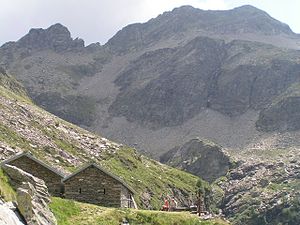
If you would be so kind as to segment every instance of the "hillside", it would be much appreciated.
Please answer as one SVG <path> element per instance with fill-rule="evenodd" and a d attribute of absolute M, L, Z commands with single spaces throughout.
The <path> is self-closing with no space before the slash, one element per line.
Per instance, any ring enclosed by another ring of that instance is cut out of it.
<path fill-rule="evenodd" d="M 299 80 L 298 72 L 300 68 L 299 37 L 288 26 L 271 17 L 265 12 L 251 6 L 245 6 L 223 11 L 202 10 L 187 6 L 183 6 L 161 15 L 144 23 L 131 24 L 123 28 L 104 45 L 94 44 L 85 47 L 83 40 L 72 38 L 69 30 L 61 24 L 55 24 L 46 29 L 32 29 L 18 41 L 5 43 L 0 49 L 0 64 L 13 74 L 25 87 L 28 93 L 35 103 L 58 116 L 82 127 L 102 134 L 111 139 L 127 144 L 158 158 L 163 153 L 196 137 L 211 140 L 229 149 L 244 149 L 251 145 L 277 135 L 278 139 L 273 141 L 280 144 L 292 131 L 297 133 L 292 142 L 298 146 L 299 126 L 290 123 L 298 123 L 298 115 L 292 112 L 285 118 L 283 106 L 290 104 L 297 106 L 298 102 L 296 98 L 272 105 Z M 277 117 L 286 121 L 278 124 Z"/>
<path fill-rule="evenodd" d="M 298 148 L 271 148 L 263 149 L 258 143 L 256 148 L 246 151 L 242 151 L 231 152 L 231 155 L 236 163 L 235 168 L 232 168 L 228 174 L 215 182 L 223 196 L 219 202 L 219 206 L 223 211 L 226 217 L 234 224 L 240 225 L 247 224 L 255 225 L 258 224 L 264 225 L 271 224 L 285 224 L 294 225 L 299 224 L 300 218 L 299 210 L 300 184 L 299 180 L 300 168 L 300 160 L 299 162 L 300 153 Z"/>
<path fill-rule="evenodd" d="M 157 209 L 161 207 L 164 197 L 168 194 L 176 197 L 181 205 L 189 204 L 195 191 L 195 186 L 198 178 L 187 173 L 172 168 L 150 159 L 136 152 L 136 150 L 111 141 L 82 129 L 58 118 L 36 106 L 30 101 L 26 94 L 18 83 L 10 77 L 1 73 L 0 76 L 1 83 L 9 84 L 7 88 L 0 84 L 0 161 L 12 156 L 21 151 L 30 151 L 33 155 L 56 168 L 62 172 L 68 174 L 88 162 L 94 161 L 122 179 L 135 190 L 137 204 L 142 208 Z M 25 95 L 18 95 L 22 93 Z"/>

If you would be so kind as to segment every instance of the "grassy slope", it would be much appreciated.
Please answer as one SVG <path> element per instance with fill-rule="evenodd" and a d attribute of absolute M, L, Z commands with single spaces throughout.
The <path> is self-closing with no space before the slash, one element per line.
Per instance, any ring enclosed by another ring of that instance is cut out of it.
<path fill-rule="evenodd" d="M 105 166 L 115 173 L 122 177 L 132 187 L 138 192 L 141 193 L 147 190 L 157 196 L 152 196 L 151 203 L 156 209 L 162 206 L 163 195 L 164 196 L 171 193 L 171 187 L 174 186 L 180 190 L 183 195 L 187 196 L 194 192 L 197 178 L 186 173 L 168 166 L 162 164 L 158 162 L 137 154 L 135 150 L 129 148 L 125 148 L 115 154 L 111 155 L 103 162 Z M 140 200 L 138 197 L 136 202 L 140 205 Z"/>
<path fill-rule="evenodd" d="M 92 160 L 104 167 L 122 179 L 132 187 L 136 192 L 135 198 L 137 203 L 140 207 L 150 204 L 152 208 L 160 208 L 163 201 L 163 195 L 167 194 L 172 195 L 175 191 L 180 194 L 181 198 L 190 199 L 194 193 L 196 183 L 198 178 L 192 175 L 164 165 L 141 155 L 131 148 L 120 146 L 117 150 L 110 147 L 106 150 L 98 150 L 101 148 L 95 145 L 96 141 L 102 138 L 64 121 L 56 117 L 33 105 L 25 93 L 5 88 L 0 83 L 0 110 L 8 115 L 0 121 L 0 142 L 14 149 L 31 151 L 36 157 L 55 167 L 67 172 L 72 172 L 78 167 Z M 71 157 L 73 161 L 69 161 L 63 154 L 59 154 L 62 150 Z M 146 201 L 142 198 L 143 194 L 150 195 L 150 199 Z M 23 125 L 25 131 L 31 134 L 19 132 Z M 45 143 L 41 144 L 41 139 L 46 139 Z M 70 133 L 77 134 L 70 138 Z M 16 118 L 11 120 L 12 116 Z M 59 123 L 59 127 L 55 126 Z"/>
<path fill-rule="evenodd" d="M 135 210 L 129 209 L 120 209 L 106 208 L 93 205 L 76 202 L 70 200 L 66 200 L 58 198 L 53 198 L 50 207 L 54 213 L 58 221 L 58 225 L 92 225 L 96 224 L 107 225 L 118 225 L 125 219 L 132 225 L 141 225 L 139 224 L 148 225 L 216 225 L 225 225 L 228 224 L 220 220 L 200 221 L 198 217 L 187 212 L 174 213 L 170 213 L 157 211 Z"/>
<path fill-rule="evenodd" d="M 0 95 L 7 98 L 12 98 L 16 100 L 21 100 L 25 102 L 30 102 L 30 100 L 27 96 L 26 92 L 20 84 L 13 77 L 0 74 Z M 10 186 L 8 178 L 3 172 L 3 171 L 0 167 L 0 198 L 4 199 L 6 201 L 15 201 L 16 199 L 16 194 L 12 187 Z M 4 130 L 5 128 L 0 123 L 0 136 L 1 136 L 0 140 L 10 140 L 15 137 L 10 136 L 9 133 L 5 132 Z"/>
<path fill-rule="evenodd" d="M 16 199 L 16 194 L 14 190 L 12 188 L 9 183 L 8 178 L 3 172 L 1 168 L 0 171 L 0 198 L 4 199 L 6 201 L 15 201 Z"/>

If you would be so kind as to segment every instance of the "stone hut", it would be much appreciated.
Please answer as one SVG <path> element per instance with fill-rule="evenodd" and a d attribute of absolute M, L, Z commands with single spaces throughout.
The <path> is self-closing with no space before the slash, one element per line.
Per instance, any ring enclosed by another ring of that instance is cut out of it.
<path fill-rule="evenodd" d="M 13 156 L 13 157 L 3 161 L 0 165 L 6 164 L 10 165 L 15 166 L 33 175 L 34 176 L 39 178 L 45 181 L 46 186 L 47 185 L 49 193 L 53 196 L 61 196 L 62 190 L 62 185 L 61 181 L 64 177 L 64 175 L 43 162 L 39 160 L 29 153 L 23 153 Z"/>
<path fill-rule="evenodd" d="M 62 181 L 64 185 L 64 192 L 65 198 L 88 203 L 109 207 L 116 207 L 133 208 L 137 208 L 133 198 L 133 190 L 126 184 L 117 177 L 101 168 L 101 167 L 93 163 L 90 163 L 72 174 L 64 179 Z"/>

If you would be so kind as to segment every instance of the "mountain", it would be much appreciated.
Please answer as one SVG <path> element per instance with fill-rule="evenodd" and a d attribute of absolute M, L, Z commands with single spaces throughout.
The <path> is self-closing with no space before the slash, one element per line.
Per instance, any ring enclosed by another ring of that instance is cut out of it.
<path fill-rule="evenodd" d="M 181 205 L 188 204 L 196 188 L 197 177 L 162 164 L 139 154 L 136 150 L 94 134 L 82 129 L 59 118 L 34 105 L 20 84 L 11 76 L 1 70 L 0 77 L 0 161 L 4 160 L 22 151 L 30 151 L 34 156 L 52 166 L 64 174 L 69 174 L 79 167 L 91 161 L 97 163 L 123 180 L 135 190 L 137 204 L 142 208 L 155 209 L 159 209 L 163 203 L 163 195 L 169 194 L 177 198 Z"/>
<path fill-rule="evenodd" d="M 107 45 L 116 52 L 123 53 L 157 44 L 159 42 L 166 42 L 169 38 L 175 43 L 184 40 L 191 40 L 197 36 L 209 36 L 222 37 L 229 40 L 238 39 L 263 41 L 267 43 L 273 40 L 269 37 L 274 37 L 282 35 L 290 38 L 297 37 L 287 25 L 274 19 L 265 12 L 249 5 L 245 5 L 231 10 L 219 11 L 197 9 L 190 6 L 184 6 L 177 8 L 170 12 L 166 12 L 156 18 L 149 21 L 143 24 L 132 24 L 124 28 L 108 41 Z"/>
<path fill-rule="evenodd" d="M 299 146 L 299 124 L 297 92 L 300 64 L 300 38 L 288 26 L 273 18 L 263 11 L 251 6 L 247 5 L 230 10 L 218 11 L 196 9 L 190 6 L 184 6 L 162 14 L 148 22 L 128 25 L 121 30 L 104 45 L 96 43 L 86 47 L 81 39 L 73 39 L 67 28 L 60 24 L 56 24 L 46 29 L 31 29 L 29 33 L 17 41 L 4 44 L 0 49 L 0 65 L 12 73 L 25 87 L 29 95 L 36 104 L 60 117 L 89 130 L 101 133 L 109 138 L 127 144 L 158 158 L 163 153 L 196 137 L 213 141 L 227 149 L 250 149 L 257 143 L 262 143 L 263 148 L 284 147 L 288 142 L 292 146 Z M 272 139 L 272 144 L 265 145 L 267 139 Z M 285 107 L 290 108 L 286 114 Z"/>
<path fill-rule="evenodd" d="M 251 6 L 245 6 L 225 11 L 207 11 L 184 6 L 161 15 L 143 24 L 132 24 L 122 29 L 103 46 L 97 43 L 85 46 L 81 39 L 72 38 L 67 28 L 60 24 L 56 24 L 46 29 L 33 29 L 19 41 L 6 43 L 0 49 L 0 65 L 10 72 L 2 72 L 1 103 L 0 121 L 1 158 L 6 158 L 23 148 L 30 150 L 37 157 L 67 173 L 73 171 L 75 167 L 93 159 L 137 189 L 139 205 L 145 208 L 159 208 L 161 201 L 160 194 L 170 190 L 184 204 L 184 194 L 192 192 L 197 178 L 169 167 L 143 156 L 138 152 L 144 152 L 169 164 L 194 173 L 212 182 L 214 209 L 221 208 L 225 216 L 235 224 L 299 224 L 299 150 L 300 144 L 299 95 L 300 43 L 299 34 L 293 33 L 289 27 L 260 10 Z M 56 117 L 35 106 L 33 102 L 48 111 L 82 127 L 75 126 Z M 100 133 L 116 142 L 109 141 L 82 128 Z M 115 143 L 119 141 L 134 147 L 138 150 Z M 9 77 L 9 73 L 14 74 L 18 82 Z M 25 85 L 26 92 L 19 84 Z"/>
<path fill-rule="evenodd" d="M 188 204 L 193 195 L 198 178 L 192 175 L 167 166 L 139 154 L 136 150 L 108 140 L 69 123 L 35 106 L 20 83 L 1 69 L 0 82 L 0 160 L 6 159 L 25 149 L 38 158 L 66 174 L 73 172 L 77 167 L 92 160 L 127 182 L 135 191 L 137 203 L 143 208 L 159 208 L 163 200 L 163 195 L 170 194 L 174 195 L 180 204 Z M 175 148 L 165 155 L 165 159 L 169 159 L 171 164 L 176 162 L 176 156 L 181 156 L 180 160 L 188 160 L 193 163 L 180 163 L 184 169 L 196 168 L 198 166 L 204 166 L 202 172 L 217 172 L 215 164 L 223 165 L 220 170 L 227 173 L 217 173 L 218 179 L 212 183 L 212 206 L 221 208 L 225 216 L 234 224 L 266 224 L 265 221 L 275 224 L 283 223 L 298 224 L 299 220 L 299 177 L 300 171 L 299 152 L 296 148 L 267 150 L 260 149 L 258 145 L 255 150 L 231 152 L 232 162 L 231 169 L 227 171 L 227 165 L 228 156 L 221 151 L 220 147 L 211 143 L 193 139 L 179 147 Z M 144 224 L 144 220 L 159 224 L 172 224 L 176 222 L 202 224 L 228 224 L 222 221 L 216 220 L 202 222 L 197 218 L 186 213 L 165 213 L 153 211 L 133 211 L 99 207 L 61 199 L 53 198 L 50 207 L 59 223 L 72 222 L 76 224 L 82 224 L 83 220 L 90 224 L 109 223 L 118 224 L 118 221 L 125 217 L 129 220 Z M 9 187 L 7 179 L 0 169 L 0 198 L 4 196 L 6 200 L 14 199 L 15 191 Z M 212 171 L 208 167 L 212 165 Z"/>

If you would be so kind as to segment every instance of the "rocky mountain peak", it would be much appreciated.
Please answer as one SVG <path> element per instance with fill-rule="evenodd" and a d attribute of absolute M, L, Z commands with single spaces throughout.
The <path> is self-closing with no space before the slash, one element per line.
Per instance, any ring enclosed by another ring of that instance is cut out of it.
<path fill-rule="evenodd" d="M 67 27 L 66 27 L 59 23 L 57 23 L 50 26 L 50 27 L 45 30 L 50 33 L 65 35 L 68 38 L 72 37 L 71 36 L 70 32 Z"/>
<path fill-rule="evenodd" d="M 228 11 L 232 13 L 231 14 L 232 18 L 236 20 L 237 24 L 243 25 L 248 27 L 252 29 L 252 32 L 257 33 L 268 35 L 275 35 L 279 34 L 294 35 L 293 31 L 292 31 L 288 25 L 281 22 L 273 18 L 267 13 L 264 11 L 250 5 L 246 5 L 238 7 Z M 232 20 L 231 22 L 234 24 Z"/>
<path fill-rule="evenodd" d="M 191 6 L 183 6 L 175 9 L 168 14 L 174 14 L 182 19 L 187 19 L 189 23 L 193 15 L 193 17 L 196 24 L 201 24 L 202 28 L 206 30 L 222 33 L 258 33 L 268 35 L 274 35 L 282 33 L 289 35 L 293 33 L 289 26 L 273 18 L 268 14 L 264 11 L 250 5 L 245 5 L 229 10 L 203 10 L 194 8 Z"/>
<path fill-rule="evenodd" d="M 205 10 L 195 8 L 192 6 L 188 5 L 185 5 L 175 8 L 170 12 L 167 12 L 163 14 L 171 13 L 176 14 L 176 13 L 180 14 L 185 13 L 191 13 L 193 12 L 198 13 L 202 11 L 203 13 L 204 11 Z"/>
<path fill-rule="evenodd" d="M 257 8 L 251 5 L 241 5 L 243 6 L 236 7 L 233 9 L 231 10 L 240 11 L 255 12 L 261 13 L 265 13 L 264 11 Z"/>
<path fill-rule="evenodd" d="M 67 28 L 58 23 L 53 25 L 46 29 L 38 28 L 31 29 L 28 34 L 21 38 L 17 43 L 18 46 L 32 50 L 38 50 L 51 49 L 58 52 L 69 50 L 79 49 L 84 47 L 84 41 L 81 39 L 75 38 L 77 39 L 72 39 L 71 34 Z"/>
<path fill-rule="evenodd" d="M 107 46 L 108 46 L 115 51 L 123 53 L 132 50 L 137 50 L 143 47 L 148 46 L 159 41 L 170 39 L 179 39 L 186 36 L 187 32 L 191 37 L 196 35 L 213 36 L 227 35 L 225 37 L 233 37 L 235 40 L 237 34 L 243 40 L 243 35 L 260 36 L 274 36 L 279 35 L 294 36 L 295 34 L 289 27 L 289 26 L 273 18 L 265 12 L 250 5 L 246 5 L 229 10 L 203 10 L 195 8 L 191 6 L 184 6 L 176 8 L 171 11 L 166 12 L 153 19 L 152 19 L 145 23 L 140 23 L 132 24 L 124 28 L 108 41 Z"/>

